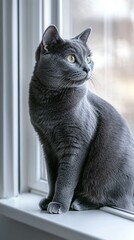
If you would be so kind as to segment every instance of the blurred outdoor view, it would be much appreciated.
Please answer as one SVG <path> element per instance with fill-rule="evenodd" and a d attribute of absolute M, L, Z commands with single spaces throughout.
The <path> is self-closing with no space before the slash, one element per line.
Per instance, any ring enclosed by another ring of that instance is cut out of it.
<path fill-rule="evenodd" d="M 75 36 L 80 32 L 89 27 L 93 28 L 92 29 L 92 33 L 88 43 L 88 45 L 91 49 L 93 54 L 93 59 L 95 64 L 93 76 L 93 83 L 91 82 L 90 86 L 96 93 L 110 102 L 127 120 L 131 129 L 134 134 L 134 0 L 120 0 L 116 1 L 110 0 L 107 1 L 103 0 L 95 0 L 97 1 L 89 0 L 70 0 L 71 36 Z"/>

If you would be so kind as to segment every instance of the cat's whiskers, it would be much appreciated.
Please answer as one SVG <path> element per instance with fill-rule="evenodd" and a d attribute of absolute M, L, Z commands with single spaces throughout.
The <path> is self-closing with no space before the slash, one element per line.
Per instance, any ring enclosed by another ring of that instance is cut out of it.
<path fill-rule="evenodd" d="M 97 91 L 96 83 L 96 80 L 94 76 L 95 75 L 91 75 L 89 82 L 90 81 L 89 85 L 91 82 L 92 87 L 96 90 L 94 91 Z"/>
<path fill-rule="evenodd" d="M 65 83 L 64 78 L 62 81 L 63 85 L 59 86 L 62 88 L 62 93 L 61 97 L 62 99 L 63 95 L 65 95 L 68 90 L 71 86 L 71 80 L 70 80 Z"/>

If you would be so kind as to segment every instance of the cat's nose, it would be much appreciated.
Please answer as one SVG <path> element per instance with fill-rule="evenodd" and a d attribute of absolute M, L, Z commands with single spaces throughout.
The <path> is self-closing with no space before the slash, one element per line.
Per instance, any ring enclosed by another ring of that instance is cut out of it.
<path fill-rule="evenodd" d="M 84 70 L 87 74 L 90 70 L 90 68 L 85 66 L 83 68 L 83 72 Z"/>

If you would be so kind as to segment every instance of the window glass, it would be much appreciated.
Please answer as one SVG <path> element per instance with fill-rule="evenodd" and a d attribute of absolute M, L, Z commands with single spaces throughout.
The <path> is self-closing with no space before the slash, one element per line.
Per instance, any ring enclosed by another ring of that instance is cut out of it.
<path fill-rule="evenodd" d="M 47 181 L 47 177 L 46 164 L 44 160 L 45 158 L 42 147 L 40 150 L 40 163 L 41 161 L 40 168 L 40 179 L 44 181 Z"/>
<path fill-rule="evenodd" d="M 114 105 L 119 112 L 124 115 L 128 122 L 130 127 L 134 133 L 134 64 L 134 1 L 130 0 L 118 0 L 115 5 L 113 0 L 106 1 L 104 0 L 93 1 L 93 0 L 74 0 L 70 1 L 71 21 L 71 35 L 74 36 L 85 29 L 85 28 L 92 27 L 92 34 L 89 40 L 88 46 L 90 47 L 92 52 L 95 65 L 92 80 L 90 84 L 90 88 L 93 88 L 96 93 L 109 101 L 113 105 Z"/>

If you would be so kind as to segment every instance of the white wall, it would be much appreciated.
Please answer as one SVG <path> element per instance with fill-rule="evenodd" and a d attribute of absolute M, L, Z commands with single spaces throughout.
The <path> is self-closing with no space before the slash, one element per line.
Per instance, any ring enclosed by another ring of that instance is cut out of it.
<path fill-rule="evenodd" d="M 5 217 L 1 215 L 0 216 L 0 240 L 64 240 L 60 238 L 49 234 L 43 231 L 41 231 L 39 230 L 24 224 L 13 220 Z"/>

